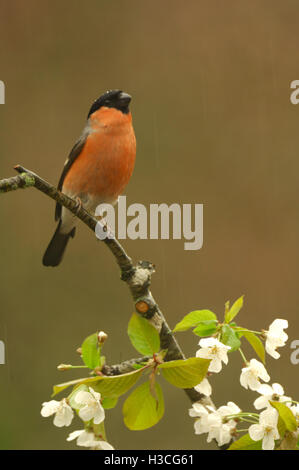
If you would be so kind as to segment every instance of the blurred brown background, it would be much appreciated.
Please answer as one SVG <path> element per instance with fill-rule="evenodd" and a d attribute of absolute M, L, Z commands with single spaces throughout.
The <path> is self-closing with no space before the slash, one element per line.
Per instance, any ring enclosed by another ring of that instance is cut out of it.
<path fill-rule="evenodd" d="M 245 307 L 239 324 L 256 329 L 267 328 L 275 317 L 289 319 L 289 341 L 279 361 L 268 358 L 267 365 L 272 381 L 284 384 L 286 394 L 298 398 L 298 367 L 290 363 L 290 341 L 299 338 L 298 252 L 299 220 L 298 192 L 299 152 L 299 108 L 290 103 L 290 82 L 299 78 L 298 61 L 299 39 L 298 2 L 273 0 L 182 1 L 176 0 L 153 1 L 53 0 L 49 2 L 34 0 L 0 0 L 0 79 L 6 83 L 6 104 L 0 107 L 1 158 L 0 177 L 14 176 L 13 164 L 21 163 L 56 185 L 66 157 L 82 129 L 91 102 L 107 89 L 120 88 L 133 95 L 132 108 L 138 148 L 135 172 L 126 192 L 128 203 L 204 203 L 204 246 L 199 252 L 183 251 L 183 241 L 124 241 L 124 246 L 135 260 L 146 259 L 156 263 L 157 272 L 153 278 L 153 293 L 172 327 L 185 313 L 198 308 L 209 308 L 222 315 L 225 301 L 245 294 Z M 101 328 L 110 334 L 105 353 L 110 364 L 135 356 L 126 334 L 127 322 L 133 310 L 127 286 L 120 282 L 118 269 L 109 251 L 81 224 L 59 269 L 43 268 L 41 258 L 54 229 L 54 203 L 35 189 L 1 195 L 1 280 L 0 338 L 6 342 L 7 364 L 0 366 L 0 447 L 4 449 L 70 449 L 76 446 L 65 441 L 69 431 L 81 428 L 79 420 L 69 428 L 58 429 L 40 415 L 40 404 L 50 399 L 52 385 L 83 374 L 59 373 L 55 366 L 62 362 L 80 363 L 75 350 L 86 336 Z M 207 447 L 204 436 L 194 436 L 192 420 L 188 416 L 189 403 L 183 392 L 163 382 L 166 398 L 166 415 L 157 426 L 145 432 L 130 432 L 124 427 L 121 414 L 121 400 L 117 408 L 107 413 L 107 430 L 110 441 L 119 449 L 195 449 Z M 249 410 L 256 395 L 239 387 L 240 357 L 235 353 L 223 373 L 211 379 L 217 406 L 232 400 Z M 187 355 L 194 354 L 197 348 L 197 338 L 182 332 L 178 338 Z M 248 348 L 248 357 L 254 356 Z"/>

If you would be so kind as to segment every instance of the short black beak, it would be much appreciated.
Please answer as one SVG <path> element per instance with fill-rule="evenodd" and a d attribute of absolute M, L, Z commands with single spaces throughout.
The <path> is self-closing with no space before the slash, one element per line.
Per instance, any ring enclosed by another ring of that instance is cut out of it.
<path fill-rule="evenodd" d="M 125 106 L 129 105 L 129 104 L 131 101 L 132 97 L 128 94 L 124 92 L 120 92 L 118 99 L 121 104 Z"/>

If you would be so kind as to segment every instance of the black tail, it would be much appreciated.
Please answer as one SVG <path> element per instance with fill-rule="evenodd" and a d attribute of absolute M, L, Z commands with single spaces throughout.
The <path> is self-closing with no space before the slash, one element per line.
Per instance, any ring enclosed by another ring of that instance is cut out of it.
<path fill-rule="evenodd" d="M 68 242 L 71 237 L 73 238 L 75 234 L 75 226 L 69 233 L 65 234 L 60 232 L 61 221 L 60 221 L 54 234 L 43 257 L 43 265 L 48 266 L 55 266 L 59 265 L 61 261 Z"/>

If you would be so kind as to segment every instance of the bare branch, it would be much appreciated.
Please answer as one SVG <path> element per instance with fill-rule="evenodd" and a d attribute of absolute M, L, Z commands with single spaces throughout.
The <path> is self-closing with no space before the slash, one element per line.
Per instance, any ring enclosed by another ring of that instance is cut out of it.
<path fill-rule="evenodd" d="M 114 256 L 121 271 L 121 278 L 129 287 L 135 306 L 137 312 L 152 323 L 159 332 L 161 341 L 161 348 L 167 350 L 165 361 L 181 359 L 186 359 L 176 339 L 173 335 L 163 315 L 150 290 L 151 277 L 154 272 L 154 265 L 146 261 L 139 261 L 135 266 L 132 261 L 116 238 L 107 238 L 102 241 L 110 250 Z M 21 188 L 34 187 L 61 204 L 69 210 L 94 232 L 98 222 L 96 218 L 90 215 L 83 207 L 79 207 L 77 202 L 59 191 L 53 186 L 34 173 L 19 165 L 14 168 L 21 175 L 0 181 L 0 193 L 11 191 Z M 137 360 L 127 361 L 122 365 L 110 366 L 106 366 L 107 373 L 111 375 L 134 369 L 133 365 Z M 205 404 L 212 404 L 210 399 L 200 394 L 193 389 L 185 389 L 186 393 L 192 402 L 199 401 Z"/>
<path fill-rule="evenodd" d="M 104 375 L 111 376 L 115 376 L 131 372 L 135 370 L 136 370 L 136 365 L 142 365 L 147 362 L 152 358 L 148 356 L 144 356 L 144 357 L 127 360 L 122 362 L 123 363 L 112 365 L 110 366 L 105 364 L 103 368 L 102 367 L 102 372 Z"/>

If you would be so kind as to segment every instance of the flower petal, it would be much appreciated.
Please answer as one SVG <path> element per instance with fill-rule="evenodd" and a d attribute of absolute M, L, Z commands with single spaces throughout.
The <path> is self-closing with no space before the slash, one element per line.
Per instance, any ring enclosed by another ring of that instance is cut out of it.
<path fill-rule="evenodd" d="M 262 439 L 264 435 L 264 431 L 263 427 L 259 424 L 254 424 L 249 427 L 248 431 L 251 439 L 255 441 L 258 441 Z"/>
<path fill-rule="evenodd" d="M 94 424 L 100 424 L 103 420 L 104 422 L 105 416 L 105 412 L 103 407 L 101 406 L 100 405 L 97 409 L 96 413 L 94 415 Z"/>
<path fill-rule="evenodd" d="M 211 396 L 212 392 L 212 388 L 207 378 L 204 378 L 198 385 L 194 387 L 197 392 L 202 394 L 206 396 Z"/>
<path fill-rule="evenodd" d="M 266 433 L 263 439 L 262 445 L 262 449 L 265 450 L 273 450 L 275 445 L 275 443 L 273 433 L 269 432 L 267 433 Z"/>
<path fill-rule="evenodd" d="M 85 432 L 85 430 L 79 430 L 75 431 L 72 431 L 74 432 L 70 433 L 67 439 L 67 441 L 71 441 L 75 439 L 81 435 L 81 434 Z"/>
<path fill-rule="evenodd" d="M 78 414 L 81 419 L 86 422 L 92 419 L 93 419 L 94 415 L 94 409 L 93 407 L 85 406 L 84 407 L 80 409 Z"/>
<path fill-rule="evenodd" d="M 60 402 L 59 402 L 55 400 L 52 400 L 48 402 L 44 402 L 42 405 L 41 415 L 44 417 L 48 417 L 56 413 L 60 406 Z"/>
<path fill-rule="evenodd" d="M 75 396 L 75 402 L 79 404 L 86 404 L 86 405 L 93 401 L 93 398 L 90 392 L 80 390 Z"/>

